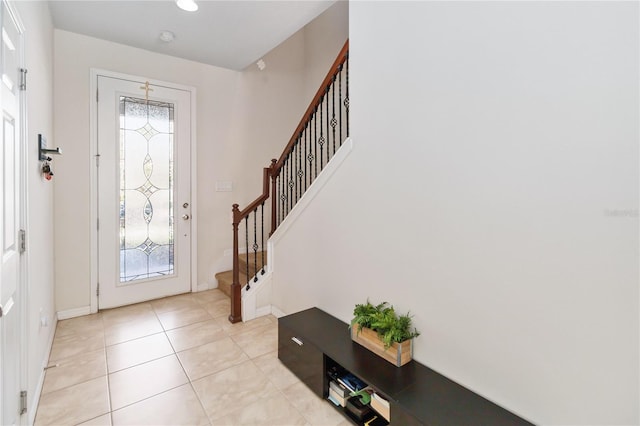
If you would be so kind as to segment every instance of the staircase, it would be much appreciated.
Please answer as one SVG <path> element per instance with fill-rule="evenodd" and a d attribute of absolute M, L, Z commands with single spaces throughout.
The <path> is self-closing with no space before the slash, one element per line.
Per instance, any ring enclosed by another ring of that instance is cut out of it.
<path fill-rule="evenodd" d="M 253 253 L 238 254 L 239 272 L 240 282 L 243 283 L 242 288 L 245 288 L 248 283 L 253 280 L 254 282 L 258 280 L 257 274 L 264 273 L 263 268 L 267 263 L 267 251 L 261 251 Z M 216 273 L 215 276 L 218 282 L 218 288 L 225 294 L 231 298 L 231 286 L 233 282 L 233 270 Z"/>
<path fill-rule="evenodd" d="M 219 288 L 230 296 L 231 308 L 229 321 L 233 323 L 242 321 L 242 299 L 243 292 L 249 296 L 253 283 L 259 283 L 259 278 L 266 273 L 267 267 L 266 247 L 268 239 L 288 215 L 349 136 L 349 41 L 347 40 L 341 50 L 279 158 L 272 160 L 270 166 L 263 169 L 263 185 L 262 194 L 241 211 L 238 204 L 234 204 L 232 209 L 233 217 L 233 270 L 216 274 Z M 268 199 L 271 205 L 265 208 Z"/>

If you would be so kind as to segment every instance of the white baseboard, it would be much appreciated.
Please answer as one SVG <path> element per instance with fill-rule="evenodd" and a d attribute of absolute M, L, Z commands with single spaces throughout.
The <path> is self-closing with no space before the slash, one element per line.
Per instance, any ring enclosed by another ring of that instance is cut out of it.
<path fill-rule="evenodd" d="M 264 306 L 256 309 L 255 313 L 255 317 L 257 318 L 263 316 L 270 315 L 272 312 L 272 308 L 269 304 L 269 306 Z"/>
<path fill-rule="evenodd" d="M 44 382 L 46 372 L 45 368 L 47 367 L 53 343 L 58 320 L 56 315 L 54 314 L 47 343 L 47 350 L 42 362 L 42 366 L 40 374 L 34 394 L 27 409 L 28 417 L 28 425 L 33 425 L 35 422 L 35 418 Z"/>
<path fill-rule="evenodd" d="M 210 290 L 218 287 L 217 282 L 215 283 L 205 283 L 198 284 L 195 290 L 195 292 L 198 292 Z"/>
<path fill-rule="evenodd" d="M 272 305 L 271 306 L 271 312 L 275 317 L 279 318 L 287 315 L 286 313 L 282 311 L 278 308 Z"/>
<path fill-rule="evenodd" d="M 90 305 L 85 307 L 71 309 L 57 312 L 57 320 L 63 320 L 73 318 L 81 316 L 88 315 L 91 313 L 91 309 Z"/>

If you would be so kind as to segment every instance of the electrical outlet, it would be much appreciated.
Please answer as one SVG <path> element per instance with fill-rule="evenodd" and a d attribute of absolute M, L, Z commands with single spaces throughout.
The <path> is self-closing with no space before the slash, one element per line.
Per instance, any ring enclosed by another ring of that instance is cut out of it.
<path fill-rule="evenodd" d="M 47 315 L 44 313 L 43 308 L 40 308 L 39 314 L 40 320 L 40 326 L 43 327 L 48 327 L 49 323 L 49 321 Z"/>

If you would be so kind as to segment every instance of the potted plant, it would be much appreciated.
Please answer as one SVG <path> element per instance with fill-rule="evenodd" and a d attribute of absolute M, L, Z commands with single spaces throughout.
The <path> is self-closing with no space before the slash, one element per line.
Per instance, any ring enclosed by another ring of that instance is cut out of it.
<path fill-rule="evenodd" d="M 364 304 L 357 304 L 354 309 L 354 317 L 350 326 L 352 340 L 399 367 L 412 360 L 413 339 L 421 334 L 415 329 L 411 327 L 411 317 L 408 313 L 404 315 L 397 315 L 393 307 L 386 302 L 374 306 L 368 301 Z"/>

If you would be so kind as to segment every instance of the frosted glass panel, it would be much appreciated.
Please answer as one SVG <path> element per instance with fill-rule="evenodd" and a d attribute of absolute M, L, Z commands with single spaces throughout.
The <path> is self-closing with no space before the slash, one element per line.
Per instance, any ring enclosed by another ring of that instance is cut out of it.
<path fill-rule="evenodd" d="M 120 97 L 120 214 L 120 283 L 126 283 L 137 280 L 170 275 L 174 274 L 174 231 L 173 186 L 174 104 L 158 102 L 128 97 Z"/>

